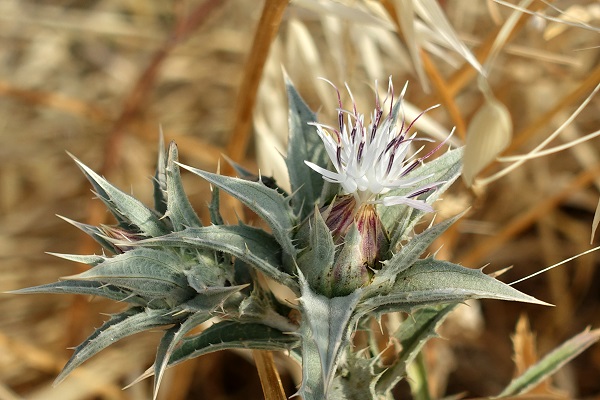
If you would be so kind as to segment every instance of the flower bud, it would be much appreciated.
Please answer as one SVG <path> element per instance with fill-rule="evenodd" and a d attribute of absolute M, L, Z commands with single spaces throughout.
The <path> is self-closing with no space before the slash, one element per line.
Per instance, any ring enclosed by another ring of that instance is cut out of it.
<path fill-rule="evenodd" d="M 348 229 L 353 222 L 356 208 L 356 198 L 352 195 L 345 195 L 338 198 L 328 207 L 321 210 L 322 215 L 325 219 L 325 222 L 331 233 L 335 244 L 340 244 L 343 240 L 343 238 L 346 234 Z"/>
<path fill-rule="evenodd" d="M 301 239 L 307 246 L 298 259 L 298 265 L 313 289 L 317 292 L 329 297 L 345 296 L 368 284 L 374 269 L 379 269 L 381 261 L 387 256 L 389 249 L 389 239 L 373 204 L 363 204 L 357 208 L 357 203 L 355 197 L 351 195 L 345 195 L 335 200 L 333 204 L 321 211 L 316 210 L 313 218 L 300 231 L 305 239 Z"/>
<path fill-rule="evenodd" d="M 331 297 L 347 296 L 359 288 L 368 284 L 370 280 L 370 272 L 367 264 L 365 261 L 363 251 L 363 240 L 356 224 L 352 224 L 344 238 L 344 242 L 336 256 L 329 284 L 330 288 Z"/>
<path fill-rule="evenodd" d="M 372 204 L 364 204 L 358 210 L 354 218 L 357 228 L 361 238 L 361 246 L 363 261 L 372 269 L 379 269 L 381 260 L 386 256 L 389 250 L 389 238 L 384 228 L 374 205 Z"/>

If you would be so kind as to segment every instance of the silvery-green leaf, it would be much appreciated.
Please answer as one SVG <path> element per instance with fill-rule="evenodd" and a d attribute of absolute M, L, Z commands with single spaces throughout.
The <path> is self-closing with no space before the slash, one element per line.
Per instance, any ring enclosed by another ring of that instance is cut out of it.
<path fill-rule="evenodd" d="M 303 347 L 303 351 L 318 352 L 320 363 L 320 371 L 325 399 L 334 376 L 341 352 L 349 342 L 351 320 L 361 296 L 361 288 L 347 296 L 330 298 L 315 293 L 299 271 L 302 294 L 299 300 L 302 307 L 302 325 L 308 324 L 308 329 L 301 330 L 301 332 L 308 332 L 308 335 L 303 336 L 303 341 L 310 341 L 314 343 Z M 306 397 L 309 393 L 309 387 L 315 382 L 319 382 L 317 377 L 313 375 L 303 375 L 307 381 L 303 383 L 299 393 L 305 398 L 316 398 L 314 393 L 309 395 L 313 397 Z M 314 370 L 304 371 L 314 375 Z M 314 358 L 314 354 L 305 356 Z"/>
<path fill-rule="evenodd" d="M 243 203 L 263 219 L 265 220 L 272 230 L 275 238 L 279 243 L 284 252 L 295 257 L 296 251 L 290 236 L 295 223 L 292 210 L 287 199 L 275 190 L 270 188 L 259 182 L 253 182 L 211 173 L 199 169 L 179 164 L 184 168 L 203 178 L 209 182 L 230 194 Z"/>
<path fill-rule="evenodd" d="M 136 249 L 108 258 L 102 263 L 85 272 L 64 278 L 67 279 L 96 281 L 121 287 L 130 290 L 136 294 L 148 299 L 165 299 L 173 305 L 192 297 L 194 290 L 188 286 L 187 278 L 182 271 L 184 267 L 182 259 L 172 252 L 145 248 L 136 248 Z"/>
<path fill-rule="evenodd" d="M 281 264 L 281 248 L 272 236 L 263 230 L 245 225 L 214 225 L 197 228 L 189 228 L 183 231 L 156 238 L 148 239 L 137 242 L 138 245 L 159 247 L 166 246 L 187 247 L 193 245 L 227 253 L 239 258 L 258 269 L 271 278 L 293 289 L 297 289 L 297 284 L 292 276 L 280 270 Z"/>
<path fill-rule="evenodd" d="M 105 233 L 98 227 L 78 222 L 62 216 L 57 216 L 60 218 L 81 230 L 85 233 L 91 237 L 105 249 L 113 253 L 118 253 L 120 252 L 110 240 L 106 237 Z"/>
<path fill-rule="evenodd" d="M 135 307 L 121 313 L 113 316 L 76 348 L 74 353 L 54 382 L 55 385 L 61 382 L 74 369 L 100 351 L 112 344 L 126 337 L 143 331 L 176 322 L 179 318 L 166 314 L 165 310 L 150 309 L 146 309 L 139 307 Z"/>
<path fill-rule="evenodd" d="M 460 175 L 463 150 L 459 148 L 447 152 L 435 159 L 424 164 L 416 169 L 406 176 L 407 179 L 419 176 L 431 176 L 418 184 L 425 185 L 429 183 L 440 182 L 446 182 L 435 189 L 418 197 L 431 204 L 440 197 Z M 405 205 L 389 206 L 387 207 L 379 205 L 378 210 L 382 222 L 388 233 L 390 231 L 391 249 L 397 251 L 401 241 L 409 237 L 415 225 L 425 213 L 424 211 L 412 208 Z M 414 189 L 411 188 L 401 188 L 388 191 L 384 196 L 406 195 Z"/>
<path fill-rule="evenodd" d="M 258 323 L 243 323 L 231 320 L 226 320 L 218 323 L 208 328 L 198 335 L 187 337 L 183 340 L 180 346 L 175 349 L 169 361 L 169 367 L 186 360 L 216 351 L 235 348 L 242 349 L 271 350 L 288 350 L 299 345 L 299 339 L 296 335 L 284 333 L 277 329 Z"/>
<path fill-rule="evenodd" d="M 285 190 L 278 185 L 274 177 L 266 176 L 262 175 L 258 175 L 248 170 L 239 164 L 227 157 L 223 156 L 232 167 L 234 170 L 237 177 L 247 181 L 256 182 L 260 182 L 269 188 L 275 190 L 282 195 L 287 196 L 288 194 Z"/>
<path fill-rule="evenodd" d="M 183 272 L 187 279 L 188 284 L 199 293 L 203 293 L 208 289 L 225 285 L 226 281 L 231 281 L 233 272 L 230 264 L 225 264 L 219 263 L 214 253 L 208 254 L 202 254 L 207 250 L 196 249 L 196 254 L 190 261 L 186 268 Z"/>
<path fill-rule="evenodd" d="M 125 193 L 111 184 L 105 179 L 96 173 L 76 158 L 72 156 L 79 167 L 84 173 L 93 186 L 97 194 L 115 216 L 121 225 L 127 228 L 133 225 L 139 229 L 141 233 L 147 236 L 159 236 L 169 232 L 167 227 L 152 210 L 143 205 L 140 201 Z"/>
<path fill-rule="evenodd" d="M 382 288 L 389 289 L 394 283 L 398 274 L 411 266 L 439 236 L 443 233 L 455 222 L 464 215 L 464 212 L 454 217 L 446 220 L 425 230 L 420 234 L 415 236 L 402 247 L 399 252 L 393 255 L 390 260 L 386 261 L 381 269 L 375 273 L 371 285 L 365 289 L 364 297 L 369 297 L 377 292 L 381 293 Z"/>
<path fill-rule="evenodd" d="M 99 296 L 117 301 L 121 301 L 137 305 L 145 306 L 147 301 L 137 296 L 130 291 L 108 284 L 95 281 L 84 281 L 68 280 L 16 290 L 8 292 L 15 294 L 37 294 L 41 293 L 64 294 L 77 294 Z"/>
<path fill-rule="evenodd" d="M 261 177 L 243 167 L 243 166 L 226 156 L 223 156 L 233 169 L 235 171 L 235 175 L 239 178 L 250 181 L 259 182 Z"/>
<path fill-rule="evenodd" d="M 326 399 L 325 386 L 322 369 L 319 349 L 315 340 L 308 340 L 314 336 L 310 328 L 310 324 L 302 323 L 298 333 L 299 337 L 303 338 L 301 342 L 302 383 L 298 392 L 304 400 L 317 400 Z"/>
<path fill-rule="evenodd" d="M 315 208 L 314 217 L 310 219 L 309 238 L 309 248 L 305 249 L 302 254 L 298 257 L 298 267 L 302 272 L 309 284 L 315 290 L 323 294 L 327 294 L 331 293 L 331 273 L 334 260 L 335 251 L 335 247 L 331 233 L 322 217 L 321 213 Z"/>
<path fill-rule="evenodd" d="M 176 347 L 191 330 L 211 318 L 214 310 L 222 304 L 225 299 L 233 293 L 239 290 L 241 287 L 228 288 L 218 291 L 209 291 L 204 295 L 197 296 L 197 300 L 193 302 L 195 312 L 187 317 L 183 322 L 166 331 L 159 345 L 154 365 L 154 373 L 155 377 L 154 384 L 153 399 L 157 398 L 159 386 L 171 356 Z M 185 310 L 185 305 L 182 306 Z"/>
<path fill-rule="evenodd" d="M 246 320 L 260 320 L 270 311 L 272 311 L 272 304 L 270 304 L 263 294 L 258 285 L 254 285 L 255 290 L 251 292 L 250 296 L 248 296 L 241 301 L 238 309 L 239 311 L 240 318 L 244 318 Z"/>
<path fill-rule="evenodd" d="M 156 357 L 153 367 L 154 373 L 153 400 L 157 398 L 158 389 L 159 389 L 163 374 L 166 368 L 165 364 L 168 360 L 168 357 L 172 351 L 172 347 L 176 344 L 175 337 L 182 325 L 176 325 L 171 328 L 166 330 L 157 348 Z"/>
<path fill-rule="evenodd" d="M 179 167 L 176 163 L 178 160 L 178 151 L 175 142 L 170 142 L 168 150 L 168 155 L 166 171 L 167 195 L 167 215 L 172 223 L 174 231 L 179 231 L 189 227 L 199 227 L 203 225 L 191 205 L 184 190 L 180 174 Z"/>
<path fill-rule="evenodd" d="M 155 174 L 153 181 L 153 186 L 154 208 L 161 216 L 164 216 L 167 210 L 167 184 L 166 171 L 167 165 L 166 158 L 166 154 L 162 129 L 160 129 L 157 163 Z"/>
<path fill-rule="evenodd" d="M 178 306 L 179 309 L 185 312 L 194 313 L 211 311 L 218 307 L 221 307 L 227 299 L 248 286 L 247 283 L 243 285 L 213 287 L 207 288 L 202 292 Z"/>
<path fill-rule="evenodd" d="M 423 306 L 464 301 L 468 299 L 480 299 L 484 298 L 514 301 L 543 305 L 550 305 L 521 292 L 504 283 L 484 274 L 481 270 L 470 269 L 449 262 L 427 258 L 416 262 L 398 276 L 392 288 L 388 294 L 372 297 L 360 303 L 361 312 L 367 312 L 373 310 L 389 312 L 394 311 L 410 312 L 415 309 Z"/>
<path fill-rule="evenodd" d="M 248 276 L 240 276 L 241 279 L 251 283 L 245 285 L 250 289 L 243 292 L 246 296 L 239 304 L 237 308 L 240 319 L 246 321 L 264 321 L 269 319 L 273 322 L 272 317 L 279 318 L 279 316 L 288 315 L 292 310 L 287 303 L 283 304 L 279 301 L 270 289 L 259 284 L 255 284 L 258 280 L 255 271 L 247 267 Z M 287 329 L 279 328 L 283 330 L 294 331 L 297 329 L 290 325 Z M 288 323 L 287 317 L 281 317 Z"/>
<path fill-rule="evenodd" d="M 565 342 L 548 354 L 535 364 L 528 368 L 523 374 L 516 378 L 503 390 L 501 394 L 493 398 L 499 398 L 517 396 L 526 392 L 533 387 L 549 377 L 562 367 L 600 339 L 600 329 L 590 331 L 589 328 Z"/>
<path fill-rule="evenodd" d="M 295 335 L 285 333 L 269 326 L 258 323 L 243 323 L 232 320 L 225 320 L 211 326 L 199 334 L 185 337 L 175 349 L 168 360 L 167 368 L 196 357 L 215 352 L 230 349 L 247 349 L 276 351 L 285 350 L 289 351 L 299 345 L 299 338 Z M 149 368 L 128 387 L 154 374 L 154 368 Z M 175 326 L 173 331 L 178 330 Z"/>
<path fill-rule="evenodd" d="M 287 90 L 289 106 L 289 114 L 288 118 L 289 132 L 287 155 L 285 160 L 288 170 L 293 197 L 292 202 L 295 213 L 303 221 L 314 209 L 315 205 L 318 205 L 324 183 L 322 176 L 306 165 L 304 161 L 309 161 L 323 168 L 327 168 L 329 160 L 322 141 L 318 136 L 316 128 L 308 123 L 317 121 L 316 114 L 312 112 L 298 93 L 290 80 L 286 77 L 285 81 Z"/>
<path fill-rule="evenodd" d="M 47 254 L 67 260 L 85 264 L 92 266 L 95 266 L 107 260 L 107 257 L 96 255 L 85 255 L 65 254 L 48 252 Z"/>
<path fill-rule="evenodd" d="M 209 211 L 212 224 L 217 225 L 223 225 L 224 221 L 220 213 L 220 195 L 218 187 L 211 187 L 211 201 L 208 206 Z"/>
<path fill-rule="evenodd" d="M 376 385 L 381 375 L 375 371 L 376 358 L 366 358 L 358 352 L 353 352 L 349 347 L 346 355 L 347 359 L 343 366 L 343 372 L 336 374 L 329 392 L 329 399 L 346 399 L 353 400 L 357 399 L 366 400 L 374 399 L 381 400 L 392 400 L 394 396 L 386 396 L 384 397 L 376 392 Z"/>
<path fill-rule="evenodd" d="M 402 322 L 398 330 L 394 333 L 394 337 L 399 341 L 402 351 L 394 364 L 386 368 L 379 378 L 376 389 L 379 394 L 388 395 L 398 382 L 406 375 L 407 367 L 414 359 L 428 340 L 437 336 L 436 330 L 455 307 L 456 303 L 450 304 L 427 307 L 417 310 Z"/>

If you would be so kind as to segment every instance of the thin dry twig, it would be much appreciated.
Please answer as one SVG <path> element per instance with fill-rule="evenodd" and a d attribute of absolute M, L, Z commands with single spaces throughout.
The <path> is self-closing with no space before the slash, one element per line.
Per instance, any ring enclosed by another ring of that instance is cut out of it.
<path fill-rule="evenodd" d="M 464 255 L 460 258 L 459 263 L 468 266 L 475 266 L 482 263 L 485 258 L 493 251 L 499 248 L 511 239 L 526 229 L 542 217 L 560 205 L 562 201 L 572 195 L 572 194 L 588 185 L 593 181 L 600 170 L 600 165 L 584 171 L 577 176 L 564 188 L 557 193 L 534 205 L 528 210 L 513 218 L 496 234 L 488 238 L 483 240 L 474 246 Z"/>
<path fill-rule="evenodd" d="M 253 111 L 260 82 L 271 44 L 277 33 L 282 20 L 283 14 L 288 4 L 289 0 L 266 0 L 260 19 L 246 65 L 244 69 L 244 75 L 238 91 L 238 95 L 235 108 L 235 119 L 231 138 L 227 147 L 227 154 L 234 162 L 240 162 L 246 153 L 250 137 L 250 130 Z M 232 173 L 232 168 L 225 164 L 223 173 L 227 175 Z"/>
<path fill-rule="evenodd" d="M 522 147 L 533 135 L 536 132 L 547 125 L 559 112 L 577 103 L 597 86 L 600 81 L 600 66 L 597 66 L 587 77 L 586 79 L 581 82 L 577 88 L 567 95 L 561 98 L 554 107 L 547 112 L 540 116 L 521 131 L 516 133 L 512 142 L 504 153 L 509 154 L 515 150 Z"/>
<path fill-rule="evenodd" d="M 266 400 L 286 400 L 286 396 L 283 388 L 279 374 L 275 366 L 273 355 L 271 351 L 253 350 L 253 356 L 256 363 L 264 395 Z"/>
<path fill-rule="evenodd" d="M 444 80 L 429 56 L 423 51 L 421 51 L 421 57 L 423 62 L 424 68 L 432 82 L 435 89 L 441 99 L 442 104 L 449 114 L 456 128 L 456 131 L 461 140 L 464 142 L 466 135 L 466 124 L 455 100 L 448 89 L 448 85 Z"/>

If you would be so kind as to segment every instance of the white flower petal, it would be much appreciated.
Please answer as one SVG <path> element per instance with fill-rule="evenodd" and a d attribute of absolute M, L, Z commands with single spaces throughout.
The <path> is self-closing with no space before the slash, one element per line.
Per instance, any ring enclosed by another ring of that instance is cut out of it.
<path fill-rule="evenodd" d="M 365 126 L 364 115 L 357 112 L 355 103 L 350 110 L 338 109 L 338 119 L 339 129 L 317 123 L 313 123 L 337 172 L 330 171 L 307 161 L 304 162 L 311 168 L 322 175 L 324 180 L 339 183 L 346 193 L 354 195 L 362 201 L 373 201 L 376 196 L 395 188 L 408 188 L 412 193 L 404 196 L 389 196 L 377 201 L 385 205 L 405 204 L 411 207 L 426 211 L 434 211 L 431 206 L 422 201 L 410 197 L 434 188 L 440 183 L 431 183 L 419 186 L 418 184 L 432 175 L 406 178 L 407 172 L 413 168 L 415 160 L 422 162 L 428 155 L 418 158 L 419 151 L 410 153 L 414 141 L 429 140 L 416 137 L 416 133 L 409 135 L 408 131 L 414 122 L 405 121 L 401 106 L 406 86 L 397 100 L 399 104 L 386 104 L 388 99 L 393 99 L 393 90 L 390 77 L 389 93 L 383 105 L 376 97 L 376 107 L 370 115 L 372 121 Z M 394 113 L 383 116 L 384 112 L 390 113 L 393 109 Z M 397 118 L 402 118 L 399 126 Z"/>
<path fill-rule="evenodd" d="M 343 176 L 341 174 L 330 171 L 319 166 L 311 162 L 305 160 L 305 164 L 311 168 L 312 169 L 319 173 L 325 178 L 329 179 L 331 181 L 336 182 L 340 182 L 344 179 L 339 179 Z"/>
<path fill-rule="evenodd" d="M 428 212 L 433 212 L 434 210 L 432 206 L 420 200 L 411 199 L 404 196 L 390 196 L 382 199 L 382 204 L 385 206 L 404 204 L 416 209 L 419 209 Z"/>

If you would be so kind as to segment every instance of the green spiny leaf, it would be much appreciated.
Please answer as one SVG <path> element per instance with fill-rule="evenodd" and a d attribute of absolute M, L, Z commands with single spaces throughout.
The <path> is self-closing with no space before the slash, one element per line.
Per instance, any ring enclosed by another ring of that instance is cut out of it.
<path fill-rule="evenodd" d="M 276 191 L 284 196 L 290 195 L 282 188 L 277 184 L 276 180 L 272 177 L 262 175 L 258 175 L 246 169 L 242 166 L 231 159 L 224 155 L 223 156 L 230 165 L 231 165 L 234 170 L 237 177 L 247 181 L 256 182 L 260 182 L 267 187 Z"/>
<path fill-rule="evenodd" d="M 347 296 L 341 297 L 328 298 L 314 292 L 299 270 L 302 291 L 302 295 L 299 300 L 302 306 L 302 312 L 303 316 L 302 325 L 308 324 L 310 336 L 303 336 L 303 341 L 313 341 L 314 345 L 303 346 L 303 351 L 318 351 L 320 363 L 320 371 L 325 398 L 332 382 L 339 360 L 340 355 L 348 343 L 350 332 L 351 319 L 361 295 L 361 288 Z M 316 371 L 304 371 L 310 374 L 307 381 L 303 383 L 299 393 L 303 396 L 314 396 L 315 393 L 309 394 L 309 386 L 319 382 L 318 377 L 315 376 Z M 308 357 L 314 360 L 314 354 L 303 354 L 303 358 Z"/>
<path fill-rule="evenodd" d="M 297 335 L 287 334 L 269 326 L 258 323 L 242 323 L 238 321 L 227 320 L 216 323 L 199 334 L 193 336 L 185 337 L 175 349 L 170 358 L 167 367 L 168 368 L 185 361 L 210 353 L 228 349 L 248 349 L 277 351 L 282 350 L 291 350 L 300 344 Z M 132 385 L 154 374 L 154 368 L 150 368 L 128 386 Z M 173 331 L 179 329 L 174 326 Z"/>
<path fill-rule="evenodd" d="M 310 324 L 302 323 L 298 333 L 301 338 L 301 354 L 302 376 L 302 383 L 298 393 L 301 394 L 303 400 L 317 400 L 326 399 L 326 392 L 322 369 L 319 349 L 315 340 L 310 340 L 314 335 L 310 328 Z"/>
<path fill-rule="evenodd" d="M 504 283 L 484 274 L 481 270 L 475 270 L 463 267 L 449 262 L 428 258 L 416 261 L 410 268 L 405 270 L 398 276 L 394 285 L 388 294 L 372 297 L 361 303 L 361 312 L 368 312 L 374 310 L 389 312 L 394 311 L 410 312 L 414 309 L 437 304 L 460 302 L 473 298 L 484 298 L 523 302 L 542 305 L 550 305 L 519 291 Z"/>
<path fill-rule="evenodd" d="M 243 285 L 215 287 L 210 287 L 199 293 L 193 298 L 178 306 L 178 308 L 186 312 L 193 313 L 204 312 L 202 313 L 212 312 L 215 308 L 220 307 L 228 298 L 233 296 L 236 293 L 241 291 L 249 285 L 245 284 Z"/>
<path fill-rule="evenodd" d="M 274 280 L 287 286 L 294 290 L 298 290 L 298 285 L 292 276 L 280 270 L 281 262 L 281 248 L 271 235 L 262 230 L 245 225 L 230 226 L 226 225 L 214 225 L 198 228 L 189 228 L 183 231 L 174 233 L 157 238 L 148 239 L 137 242 L 138 245 L 149 246 L 171 246 L 184 247 L 193 245 L 227 253 L 239 258 L 258 269 Z"/>
<path fill-rule="evenodd" d="M 456 302 L 451 304 L 426 307 L 418 310 L 403 321 L 398 331 L 393 334 L 399 340 L 402 350 L 399 357 L 392 366 L 389 366 L 381 375 L 377 382 L 376 388 L 377 392 L 384 395 L 388 395 L 397 383 L 406 375 L 407 367 L 414 359 L 428 340 L 437 336 L 436 330 L 449 314 L 456 306 Z"/>
<path fill-rule="evenodd" d="M 279 243 L 284 252 L 295 257 L 296 251 L 291 239 L 291 233 L 295 223 L 295 219 L 291 208 L 289 204 L 289 199 L 285 198 L 275 190 L 267 187 L 263 184 L 259 182 L 253 182 L 211 173 L 198 169 L 182 165 L 181 166 L 196 174 L 235 197 L 266 221 L 272 230 L 275 238 Z"/>
<path fill-rule="evenodd" d="M 181 258 L 172 252 L 143 248 L 138 248 L 107 259 L 102 263 L 85 272 L 64 278 L 68 279 L 94 281 L 110 284 L 127 289 L 145 298 L 152 299 L 164 299 L 174 305 L 192 297 L 194 290 L 188 286 L 188 282 L 183 270 L 185 264 Z"/>
<path fill-rule="evenodd" d="M 319 211 L 315 206 L 314 218 L 310 220 L 311 224 L 309 232 L 309 248 L 305 249 L 302 254 L 298 257 L 298 266 L 313 289 L 322 294 L 331 294 L 331 272 L 334 260 L 335 251 L 335 247 L 331 233 Z"/>
<path fill-rule="evenodd" d="M 380 293 L 384 290 L 389 290 L 394 283 L 398 274 L 411 266 L 440 235 L 444 232 L 455 222 L 464 215 L 464 212 L 456 216 L 431 227 L 413 238 L 401 248 L 399 252 L 393 255 L 391 259 L 385 262 L 381 270 L 377 271 L 374 276 L 371 285 L 365 289 L 364 298 L 370 297 L 377 292 Z"/>
<path fill-rule="evenodd" d="M 165 363 L 168 359 L 172 351 L 172 347 L 176 344 L 175 337 L 182 326 L 178 324 L 169 329 L 166 330 L 159 344 L 157 349 L 155 362 L 153 366 L 154 374 L 153 400 L 157 399 L 158 389 L 159 389 L 163 374 L 166 368 Z"/>
<path fill-rule="evenodd" d="M 203 225 L 191 205 L 184 190 L 180 174 L 179 167 L 176 163 L 178 160 L 178 151 L 175 143 L 171 142 L 168 149 L 168 155 L 166 171 L 167 195 L 167 214 L 173 225 L 174 231 L 180 231 L 188 227 L 199 227 Z"/>
<path fill-rule="evenodd" d="M 154 384 L 153 399 L 157 398 L 159 386 L 172 354 L 176 347 L 191 330 L 212 317 L 212 312 L 222 304 L 225 299 L 233 293 L 241 289 L 241 287 L 228 287 L 223 290 L 217 291 L 213 290 L 197 296 L 197 299 L 193 303 L 193 308 L 195 312 L 188 317 L 181 323 L 166 331 L 159 345 L 154 366 L 154 371 L 155 379 Z M 183 309 L 187 306 L 183 304 Z"/>
<path fill-rule="evenodd" d="M 318 203 L 323 189 L 324 181 L 321 176 L 306 165 L 304 161 L 309 161 L 323 168 L 327 168 L 329 160 L 324 146 L 316 131 L 316 128 L 308 123 L 317 121 L 316 114 L 312 112 L 300 96 L 290 80 L 286 77 L 286 84 L 289 106 L 289 136 L 286 160 L 293 196 L 292 202 L 296 215 L 300 215 L 300 220 L 305 219 L 313 210 Z"/>
<path fill-rule="evenodd" d="M 177 322 L 178 318 L 171 315 L 165 314 L 165 310 L 146 309 L 138 307 L 134 307 L 112 317 L 76 348 L 74 353 L 54 382 L 55 385 L 61 382 L 70 372 L 97 353 L 112 344 L 128 336 L 150 329 Z"/>
<path fill-rule="evenodd" d="M 175 365 L 183 361 L 216 351 L 236 348 L 245 349 L 268 350 L 289 350 L 299 345 L 299 338 L 295 335 L 287 334 L 276 329 L 260 323 L 243 323 L 236 321 L 228 320 L 230 321 L 222 321 L 208 328 L 200 334 L 185 338 L 182 343 L 173 353 L 169 361 L 169 366 Z"/>
<path fill-rule="evenodd" d="M 120 225 L 128 229 L 133 225 L 139 229 L 141 233 L 147 236 L 159 236 L 170 232 L 167 227 L 152 210 L 149 209 L 138 200 L 118 189 L 88 167 L 76 158 L 71 155 L 77 164 L 92 184 L 97 194 L 117 219 Z"/>
<path fill-rule="evenodd" d="M 219 263 L 214 253 L 204 249 L 196 249 L 196 254 L 189 266 L 183 271 L 187 279 L 188 284 L 198 293 L 202 293 L 211 288 L 223 286 L 227 280 L 231 283 L 233 271 L 230 264 Z M 202 254 L 209 252 L 213 254 Z"/>
<path fill-rule="evenodd" d="M 167 183 L 166 170 L 167 166 L 166 155 L 164 144 L 164 136 L 161 128 L 160 130 L 157 163 L 153 184 L 154 209 L 163 217 L 167 211 Z"/>
<path fill-rule="evenodd" d="M 15 294 L 37 294 L 41 293 L 62 294 L 77 294 L 99 296 L 117 301 L 121 301 L 137 305 L 145 306 L 147 301 L 135 295 L 130 291 L 108 284 L 95 281 L 83 281 L 70 280 L 66 281 L 62 281 L 7 292 Z"/>
<path fill-rule="evenodd" d="M 48 252 L 47 254 L 67 260 L 85 264 L 92 266 L 95 266 L 107 260 L 107 257 L 96 255 L 84 255 L 64 254 Z"/>
<path fill-rule="evenodd" d="M 211 201 L 208 206 L 209 211 L 212 224 L 217 225 L 223 225 L 224 221 L 220 213 L 220 195 L 218 187 L 212 187 L 211 190 L 212 194 Z"/>
<path fill-rule="evenodd" d="M 211 221 L 213 225 L 224 225 L 224 221 L 220 212 L 220 192 L 219 188 L 215 186 L 211 186 L 211 200 L 208 206 Z M 231 264 L 231 258 L 229 254 L 221 252 L 220 256 L 224 264 Z"/>
<path fill-rule="evenodd" d="M 372 399 L 383 400 L 393 400 L 393 396 L 389 395 L 383 397 L 376 392 L 376 386 L 379 376 L 375 370 L 376 358 L 368 358 L 364 357 L 363 352 L 353 352 L 350 346 L 346 352 L 347 361 L 343 365 L 341 373 L 336 374 L 329 394 L 331 399 L 366 400 Z"/>
<path fill-rule="evenodd" d="M 118 253 L 120 252 L 105 234 L 105 232 L 101 229 L 95 226 L 90 225 L 78 222 L 62 216 L 57 216 L 60 218 L 81 230 L 85 233 L 91 237 L 105 249 L 113 253 Z"/>

